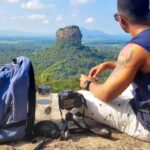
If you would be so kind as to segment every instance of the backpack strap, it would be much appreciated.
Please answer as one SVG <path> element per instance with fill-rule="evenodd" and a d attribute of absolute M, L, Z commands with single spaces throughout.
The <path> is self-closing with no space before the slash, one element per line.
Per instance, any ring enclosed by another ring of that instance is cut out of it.
<path fill-rule="evenodd" d="M 30 64 L 29 73 L 29 96 L 28 107 L 28 111 L 26 125 L 26 138 L 29 140 L 31 140 L 33 136 L 33 132 L 35 117 L 35 109 L 36 97 L 35 93 L 36 94 L 35 82 L 34 71 L 32 64 Z"/>
<path fill-rule="evenodd" d="M 8 124 L 0 125 L 0 130 L 3 129 L 8 129 L 18 127 L 24 126 L 26 124 L 26 120 L 25 120 L 15 123 Z"/>

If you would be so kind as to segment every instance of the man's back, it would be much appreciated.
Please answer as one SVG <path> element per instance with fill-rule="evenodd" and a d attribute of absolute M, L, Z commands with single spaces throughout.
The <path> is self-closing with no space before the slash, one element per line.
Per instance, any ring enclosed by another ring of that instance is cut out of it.
<path fill-rule="evenodd" d="M 139 46 L 140 46 L 141 50 L 142 48 L 143 53 L 141 53 L 145 59 L 144 58 L 144 62 L 140 69 L 138 70 L 144 73 L 146 73 L 150 72 L 150 27 L 149 25 L 149 29 L 147 29 L 140 33 L 136 36 L 133 38 L 132 39 L 129 43 L 135 44 Z"/>
<path fill-rule="evenodd" d="M 137 118 L 146 129 L 150 130 L 150 119 L 149 115 L 150 111 L 150 29 L 147 29 L 140 33 L 132 39 L 129 43 L 135 44 L 139 46 L 142 49 L 141 54 L 143 58 L 143 62 L 142 66 L 138 70 L 133 83 L 134 91 L 133 90 L 134 95 L 134 99 L 130 103 L 133 109 L 137 116 Z"/>

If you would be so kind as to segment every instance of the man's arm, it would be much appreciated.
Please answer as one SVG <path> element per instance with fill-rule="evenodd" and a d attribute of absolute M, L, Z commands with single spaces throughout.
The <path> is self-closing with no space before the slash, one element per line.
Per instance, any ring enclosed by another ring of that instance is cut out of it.
<path fill-rule="evenodd" d="M 96 66 L 91 69 L 89 73 L 89 77 L 94 78 L 92 79 L 97 79 L 99 74 L 103 72 L 108 69 L 114 69 L 116 67 L 117 61 L 108 61 L 110 62 L 105 62 Z"/>
<path fill-rule="evenodd" d="M 117 61 L 110 61 L 105 63 L 104 62 L 106 69 L 114 69 L 116 67 Z"/>
<path fill-rule="evenodd" d="M 129 85 L 134 79 L 135 76 L 137 72 L 144 63 L 145 59 L 146 52 L 143 49 L 143 48 L 137 45 L 133 44 L 129 44 L 121 51 L 118 58 L 116 67 L 112 73 L 104 84 L 91 83 L 89 88 L 90 90 L 95 96 L 96 97 L 106 102 L 110 102 L 113 100 L 123 92 Z"/>

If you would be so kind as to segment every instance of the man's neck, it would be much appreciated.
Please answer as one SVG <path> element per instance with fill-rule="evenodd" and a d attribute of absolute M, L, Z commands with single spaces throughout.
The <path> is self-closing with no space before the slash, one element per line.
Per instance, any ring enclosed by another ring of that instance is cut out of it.
<path fill-rule="evenodd" d="M 150 29 L 150 26 L 146 25 L 131 25 L 130 29 L 130 33 L 132 37 L 134 37 L 140 33 L 148 29 Z"/>

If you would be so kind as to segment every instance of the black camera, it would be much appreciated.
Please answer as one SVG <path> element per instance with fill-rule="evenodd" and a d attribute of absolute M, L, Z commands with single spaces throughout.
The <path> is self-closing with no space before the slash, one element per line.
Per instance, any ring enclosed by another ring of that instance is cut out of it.
<path fill-rule="evenodd" d="M 58 92 L 59 104 L 59 108 L 63 110 L 70 110 L 74 108 L 78 108 L 83 106 L 82 105 L 86 102 L 85 101 L 84 97 L 80 94 L 69 89 L 66 89 L 62 91 L 59 93 Z"/>

